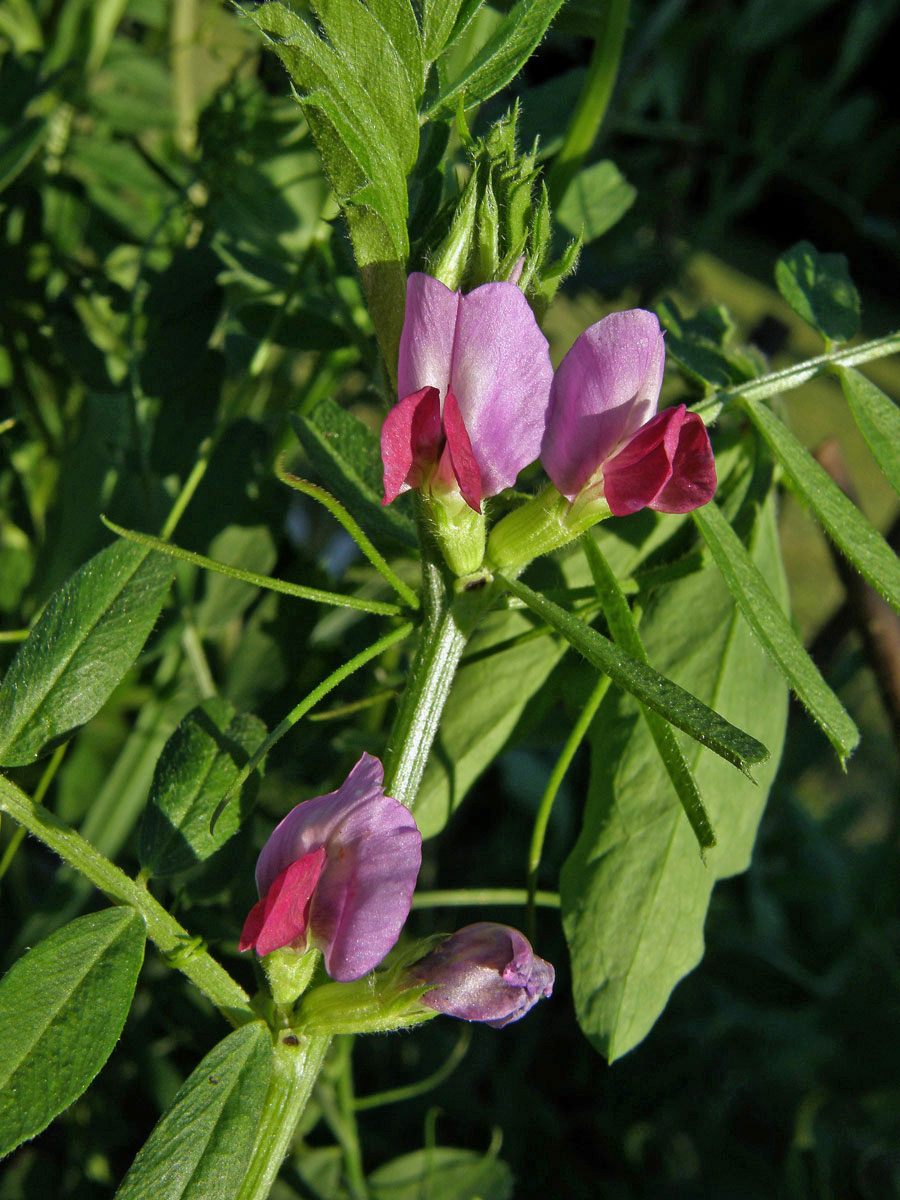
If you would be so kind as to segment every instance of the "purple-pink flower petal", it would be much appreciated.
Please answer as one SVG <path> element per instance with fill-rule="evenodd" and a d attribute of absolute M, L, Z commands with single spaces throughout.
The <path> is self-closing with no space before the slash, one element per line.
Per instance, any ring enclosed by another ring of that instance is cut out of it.
<path fill-rule="evenodd" d="M 447 400 L 452 392 L 460 415 L 454 431 L 463 430 L 479 474 L 479 486 L 476 490 L 472 470 L 459 459 L 456 446 L 451 445 L 451 463 L 457 466 L 456 480 L 470 505 L 473 495 L 492 496 L 514 483 L 519 471 L 538 456 L 544 429 L 552 373 L 548 345 L 522 292 L 511 282 L 488 283 L 465 295 L 454 292 L 438 281 L 418 272 L 409 277 L 398 365 L 398 390 L 401 400 L 430 386 L 437 389 L 441 398 L 444 429 L 449 438 Z M 400 458 L 391 439 L 385 457 L 385 502 L 389 502 L 400 468 Z"/>
<path fill-rule="evenodd" d="M 480 1021 L 498 1028 L 522 1018 L 542 997 L 551 995 L 555 976 L 552 965 L 535 955 L 529 942 L 520 932 L 510 927 L 489 922 L 482 922 L 465 927 L 444 941 L 410 969 L 414 977 L 430 989 L 421 996 L 421 1002 L 439 1012 L 470 1021 Z"/>
<path fill-rule="evenodd" d="M 655 414 L 664 370 L 664 340 L 655 314 L 637 309 L 609 315 L 581 334 L 563 360 L 553 380 L 547 426 L 541 449 L 541 462 L 558 491 L 572 501 L 606 460 Z"/>
<path fill-rule="evenodd" d="M 612 457 L 603 467 L 604 495 L 613 515 L 627 515 L 646 507 L 670 513 L 687 512 L 708 502 L 715 492 L 716 476 L 714 459 L 707 432 L 700 416 L 681 405 L 663 411 L 641 428 L 619 453 Z"/>
<path fill-rule="evenodd" d="M 307 942 L 323 950 L 327 973 L 340 982 L 356 979 L 375 967 L 393 946 L 407 917 L 421 861 L 421 837 L 411 813 L 400 803 L 384 794 L 382 764 L 374 757 L 364 754 L 339 790 L 299 804 L 278 825 L 261 852 L 256 869 L 256 883 L 263 903 L 275 897 L 259 918 L 258 904 L 248 918 L 242 941 L 263 954 L 295 940 L 296 912 L 301 906 L 302 892 L 285 895 L 290 883 L 300 883 L 291 876 L 291 868 L 321 852 L 325 859 L 308 900 Z M 273 921 L 273 939 L 264 938 L 262 950 L 258 939 Z M 275 927 L 288 939 L 276 945 Z"/>
<path fill-rule="evenodd" d="M 482 488 L 482 476 L 475 458 L 469 436 L 454 393 L 451 387 L 445 398 L 443 410 L 443 420 L 446 437 L 446 450 L 451 468 L 461 494 L 469 506 L 476 512 L 481 512 Z"/>
<path fill-rule="evenodd" d="M 266 894 L 251 911 L 245 923 L 239 943 L 239 952 L 254 948 L 260 957 L 284 946 L 292 945 L 301 950 L 306 949 L 310 902 L 327 857 L 323 848 L 303 856 L 280 873 Z"/>
<path fill-rule="evenodd" d="M 427 387 L 406 396 L 391 409 L 384 422 L 381 434 L 381 446 L 383 463 L 384 505 L 389 504 L 402 492 L 421 485 L 427 471 L 439 455 L 442 441 L 442 430 L 439 393 L 434 387 Z"/>

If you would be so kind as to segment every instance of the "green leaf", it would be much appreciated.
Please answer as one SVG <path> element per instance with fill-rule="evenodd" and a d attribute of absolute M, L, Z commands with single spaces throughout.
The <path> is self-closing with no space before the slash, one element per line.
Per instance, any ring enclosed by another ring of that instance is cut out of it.
<path fill-rule="evenodd" d="M 619 687 L 635 696 L 639 701 L 749 775 L 749 765 L 763 762 L 770 756 L 766 747 L 749 734 L 736 727 L 683 688 L 651 667 L 634 659 L 576 617 L 517 580 L 504 579 L 509 590 L 552 627 L 558 630 L 580 654 L 600 670 L 605 672 Z"/>
<path fill-rule="evenodd" d="M 815 328 L 827 341 L 844 342 L 855 336 L 860 325 L 860 302 L 858 293 L 850 277 L 846 258 L 839 254 L 820 254 L 812 244 L 802 240 L 782 255 L 776 263 L 775 275 L 778 288 L 784 298 L 794 311 Z"/>
<path fill-rule="evenodd" d="M 229 1034 L 203 1060 L 186 1081 L 140 1151 L 115 1195 L 117 1200 L 217 1200 L 236 1195 L 248 1167 L 272 1069 L 271 1035 L 265 1025 L 253 1022 Z"/>
<path fill-rule="evenodd" d="M 229 804 L 210 833 L 210 818 L 244 766 L 266 737 L 266 725 L 255 716 L 236 712 L 227 701 L 213 697 L 188 713 L 167 743 L 156 766 L 140 837 L 140 861 L 156 877 L 177 873 L 207 859 L 237 831 L 252 806 L 258 786 L 258 775 L 251 776 L 242 789 L 239 804 Z"/>
<path fill-rule="evenodd" d="M 753 379 L 759 373 L 757 365 L 749 355 L 729 347 L 734 331 L 734 323 L 723 305 L 706 305 L 690 318 L 683 316 L 672 298 L 668 297 L 657 305 L 657 311 L 666 331 L 666 352 L 682 366 L 690 377 L 700 383 L 725 388 Z"/>
<path fill-rule="evenodd" d="M 715 835 L 690 766 L 669 723 L 642 704 L 641 710 L 673 786 L 697 839 L 702 854 L 716 844 Z M 633 614 L 615 576 L 590 533 L 582 536 L 581 540 L 610 631 L 615 642 L 635 659 L 647 664 L 648 658 Z"/>
<path fill-rule="evenodd" d="M 427 115 L 430 120 L 440 113 L 455 109 L 458 99 L 462 96 L 467 107 L 487 99 L 509 83 L 523 66 L 541 40 L 562 4 L 562 0 L 517 0 L 496 30 L 474 58 L 467 62 L 462 72 L 441 88 Z"/>
<path fill-rule="evenodd" d="M 759 569 L 715 502 L 694 511 L 692 515 L 738 607 L 769 656 L 797 696 L 826 734 L 843 763 L 859 743 L 859 731 L 840 701 L 825 681 L 795 633 L 788 618 Z"/>
<path fill-rule="evenodd" d="M 372 1200 L 433 1200 L 510 1200 L 513 1194 L 513 1177 L 507 1165 L 492 1154 L 481 1155 L 469 1150 L 440 1147 L 432 1147 L 404 1155 L 380 1167 L 368 1177 Z"/>
<path fill-rule="evenodd" d="M 893 488 L 900 494 L 900 412 L 896 403 L 854 368 L 835 368 L 852 415 L 879 466 Z"/>
<path fill-rule="evenodd" d="M 287 312 L 279 305 L 262 302 L 255 302 L 242 307 L 236 315 L 244 329 L 255 337 L 292 349 L 305 350 L 320 350 L 340 348 L 348 344 L 348 336 L 339 325 L 312 309 L 300 308 Z"/>
<path fill-rule="evenodd" d="M 368 0 L 368 8 L 387 33 L 393 46 L 404 66 L 413 89 L 414 103 L 418 104 L 424 88 L 425 71 L 422 39 L 411 0 Z"/>
<path fill-rule="evenodd" d="M 331 400 L 325 399 L 307 416 L 296 416 L 292 422 L 298 438 L 329 489 L 368 530 L 391 536 L 411 546 L 418 545 L 409 497 L 400 497 L 388 506 L 383 506 L 383 467 L 378 439 L 362 423 Z"/>
<path fill-rule="evenodd" d="M 784 470 L 793 488 L 812 510 L 831 538 L 847 558 L 896 611 L 900 612 L 900 563 L 889 545 L 790 431 L 762 401 L 742 400 L 741 402 Z"/>
<path fill-rule="evenodd" d="M 582 830 L 560 876 L 563 920 L 572 962 L 574 996 L 579 1023 L 596 1048 L 613 1061 L 645 1038 L 676 984 L 702 957 L 704 920 L 714 881 L 743 870 L 748 865 L 758 824 L 778 762 L 787 715 L 787 689 L 774 665 L 760 651 L 750 627 L 741 619 L 718 571 L 712 566 L 656 593 L 641 623 L 641 636 L 653 662 L 733 721 L 752 726 L 772 749 L 772 759 L 758 771 L 759 787 L 733 773 L 722 760 L 695 744 L 685 748 L 717 834 L 717 845 L 702 863 L 688 821 L 672 794 L 670 780 L 634 701 L 610 692 L 591 726 L 591 777 Z M 786 602 L 786 586 L 779 554 L 773 502 L 767 502 L 751 544 L 751 554 L 781 603 Z"/>
<path fill-rule="evenodd" d="M 0 193 L 13 182 L 26 167 L 39 148 L 47 131 L 48 123 L 46 118 L 32 117 L 24 120 L 6 135 L 0 142 Z"/>
<path fill-rule="evenodd" d="M 545 635 L 516 644 L 513 640 L 534 630 L 533 625 L 521 611 L 490 615 L 473 638 L 456 674 L 441 720 L 439 731 L 412 808 L 424 838 L 439 834 L 472 785 L 505 746 L 530 699 L 537 694 L 567 649 L 563 640 Z"/>
<path fill-rule="evenodd" d="M 0 763 L 7 766 L 26 765 L 70 735 L 98 711 L 136 660 L 159 614 L 174 572 L 163 557 L 140 546 L 117 541 L 86 562 L 50 599 L 29 636 L 19 650 L 0 687 Z"/>
<path fill-rule="evenodd" d="M 423 37 L 425 58 L 429 62 L 435 61 L 445 47 L 453 31 L 455 22 L 463 0 L 423 0 Z"/>
<path fill-rule="evenodd" d="M 391 132 L 405 175 L 411 171 L 417 159 L 419 131 L 417 107 L 418 97 L 414 91 L 414 83 L 385 29 L 361 0 L 314 0 L 313 7 L 328 39 L 346 68 L 341 87 L 347 89 L 346 76 L 355 81 L 362 81 L 370 103 Z M 337 100 L 341 97 L 333 89 L 329 88 Z"/>
<path fill-rule="evenodd" d="M 583 241 L 587 243 L 599 237 L 617 223 L 633 204 L 637 194 L 636 190 L 624 177 L 612 160 L 604 160 L 593 164 L 580 172 L 568 187 L 562 202 L 555 211 L 556 218 L 563 227 L 577 237 L 583 229 Z"/>
<path fill-rule="evenodd" d="M 16 962 L 0 982 L 0 1157 L 45 1128 L 49 1122 L 83 1093 L 109 1057 L 120 1035 L 131 1004 L 144 953 L 145 924 L 135 911 L 123 907 L 81 917 L 62 927 Z"/>

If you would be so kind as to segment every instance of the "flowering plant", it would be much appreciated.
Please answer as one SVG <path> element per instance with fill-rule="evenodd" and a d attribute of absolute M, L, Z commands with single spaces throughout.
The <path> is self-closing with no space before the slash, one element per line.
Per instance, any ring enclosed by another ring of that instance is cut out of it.
<path fill-rule="evenodd" d="M 18 1 L 0 7 L 0 228 L 0 872 L 8 966 L 0 988 L 0 1199 L 232 1200 L 508 1196 L 519 1190 L 577 1200 L 605 1192 L 792 1195 L 810 1165 L 823 1193 L 851 1198 L 898 1192 L 888 1047 L 896 1003 L 882 966 L 896 959 L 896 766 L 884 729 L 900 728 L 900 567 L 892 522 L 900 489 L 897 334 L 878 331 L 894 303 L 882 286 L 900 244 L 881 187 L 899 143 L 882 119 L 888 3 L 849 6 L 713 4 L 699 21 L 675 5 L 457 0 Z M 774 213 L 844 236 L 874 295 L 864 314 L 845 258 L 797 241 L 763 279 Z M 831 582 L 817 525 L 841 554 Z M 524 69 L 553 24 L 537 71 Z"/>

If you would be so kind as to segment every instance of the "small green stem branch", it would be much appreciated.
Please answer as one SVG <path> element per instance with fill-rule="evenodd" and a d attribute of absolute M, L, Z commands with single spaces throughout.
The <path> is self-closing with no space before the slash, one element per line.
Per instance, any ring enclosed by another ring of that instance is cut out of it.
<path fill-rule="evenodd" d="M 527 888 L 478 888 L 469 889 L 435 890 L 415 893 L 412 900 L 412 909 L 423 909 L 439 907 L 456 907 L 500 905 L 521 906 L 527 905 L 530 897 Z M 560 898 L 558 893 L 537 890 L 534 894 L 534 903 L 538 906 L 560 908 Z"/>
<path fill-rule="evenodd" d="M 81 836 L 49 811 L 40 806 L 0 774 L 0 807 L 71 866 L 87 878 L 114 903 L 133 907 L 145 920 L 148 935 L 165 957 L 183 973 L 233 1024 L 238 1025 L 256 1016 L 243 989 L 204 949 L 195 946 L 191 936 L 153 897 L 148 891 L 125 874 Z"/>
<path fill-rule="evenodd" d="M 558 791 L 576 753 L 612 681 L 607 675 L 600 675 L 589 698 L 570 733 L 553 769 L 542 797 L 534 823 L 528 861 L 527 910 L 527 933 L 533 941 L 535 934 L 535 912 L 539 895 L 550 895 L 537 892 L 537 881 L 549 819 Z"/>
<path fill-rule="evenodd" d="M 378 615 L 396 616 L 403 611 L 398 604 L 367 600 L 362 598 L 305 587 L 224 564 L 166 542 L 152 535 L 126 529 L 101 516 L 103 523 L 113 532 L 123 538 L 151 548 L 170 557 L 186 561 L 205 569 L 272 591 L 332 606 L 349 608 Z"/>
<path fill-rule="evenodd" d="M 357 1112 L 414 1099 L 432 1090 L 446 1080 L 455 1070 L 467 1053 L 472 1037 L 471 1025 L 463 1024 L 457 1042 L 447 1059 L 437 1070 L 428 1076 L 412 1084 L 360 1097 L 354 1099 L 354 1107 Z"/>
<path fill-rule="evenodd" d="M 814 378 L 831 372 L 836 367 L 853 366 L 900 352 L 900 329 L 880 338 L 857 345 L 830 352 L 726 390 L 717 391 L 693 406 L 693 410 L 699 413 L 707 426 L 715 422 L 725 405 L 740 400 L 762 400 L 796 388 Z"/>
<path fill-rule="evenodd" d="M 177 496 L 163 525 L 160 535 L 163 541 L 168 541 L 173 534 L 183 514 L 194 495 L 207 470 L 217 439 L 212 437 L 204 440 L 199 449 L 198 456 L 191 471 Z"/>
<path fill-rule="evenodd" d="M 261 1115 L 256 1141 L 247 1173 L 234 1200 L 266 1200 L 287 1152 L 321 1069 L 331 1040 L 328 1036 L 299 1036 L 296 1045 L 281 1039 L 275 1043 L 273 1072 Z"/>
<path fill-rule="evenodd" d="M 568 127 L 563 143 L 547 179 L 548 192 L 554 208 L 561 202 L 570 184 L 577 174 L 595 141 L 607 111 L 619 69 L 628 18 L 629 0 L 608 0 L 603 9 L 586 80 Z"/>

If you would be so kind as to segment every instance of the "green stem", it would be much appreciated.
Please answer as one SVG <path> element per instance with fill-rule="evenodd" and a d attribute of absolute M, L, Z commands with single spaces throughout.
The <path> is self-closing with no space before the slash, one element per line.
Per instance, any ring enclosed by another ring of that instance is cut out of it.
<path fill-rule="evenodd" d="M 467 636 L 457 623 L 440 566 L 434 561 L 423 558 L 424 619 L 417 652 L 412 664 L 408 681 L 403 692 L 386 754 L 385 771 L 385 790 L 392 797 L 412 807 Z"/>
<path fill-rule="evenodd" d="M 367 1095 L 354 1100 L 354 1107 L 357 1112 L 371 1109 L 416 1098 L 432 1090 L 446 1080 L 455 1070 L 467 1053 L 472 1037 L 472 1026 L 467 1024 L 462 1026 L 457 1042 L 447 1059 L 435 1072 L 415 1083 Z"/>
<path fill-rule="evenodd" d="M 324 489 L 286 471 L 280 458 L 275 467 L 276 477 L 288 486 L 317 501 L 336 519 L 353 539 L 363 554 L 407 605 L 414 610 L 418 609 L 420 601 L 417 595 L 393 570 L 355 520 L 339 501 Z"/>
<path fill-rule="evenodd" d="M 209 437 L 200 445 L 198 457 L 190 473 L 174 502 L 160 533 L 161 538 L 166 542 L 172 535 L 183 514 L 205 474 L 211 458 L 216 439 Z"/>
<path fill-rule="evenodd" d="M 761 400 L 796 388 L 814 378 L 832 371 L 835 366 L 853 366 L 900 352 L 900 329 L 879 338 L 854 346 L 830 352 L 726 390 L 717 391 L 692 407 L 708 425 L 715 421 L 726 404 L 743 399 Z"/>
<path fill-rule="evenodd" d="M 303 716 L 340 683 L 371 660 L 378 657 L 387 649 L 406 638 L 413 630 L 413 623 L 407 622 L 383 637 L 336 670 L 299 702 L 257 749 L 233 782 L 213 814 L 210 824 L 211 830 L 231 798 L 239 794 L 243 785 L 275 743 L 297 723 Z"/>
<path fill-rule="evenodd" d="M 412 909 L 422 909 L 438 907 L 455 907 L 497 905 L 526 906 L 529 901 L 529 891 L 523 888 L 477 888 L 469 889 L 434 890 L 415 893 L 412 900 Z M 537 890 L 534 894 L 534 903 L 539 906 L 560 908 L 560 899 L 558 893 Z"/>
<path fill-rule="evenodd" d="M 287 1034 L 275 1044 L 272 1077 L 263 1107 L 255 1145 L 247 1172 L 234 1200 L 266 1200 L 287 1152 L 321 1069 L 330 1043 L 330 1037 L 320 1035 L 310 1036 Z"/>
<path fill-rule="evenodd" d="M 600 19 L 600 25 L 586 80 L 570 122 L 563 143 L 546 181 L 552 205 L 557 206 L 562 200 L 570 184 L 580 169 L 597 136 L 607 111 L 619 69 L 628 18 L 629 0 L 606 0 Z"/>
<path fill-rule="evenodd" d="M 352 1200 L 369 1200 L 357 1124 L 352 1069 L 352 1051 L 355 1035 L 341 1035 L 339 1039 L 342 1061 L 337 1083 L 337 1098 L 339 1110 L 339 1138 L 344 1155 L 345 1169 Z"/>
<path fill-rule="evenodd" d="M 56 749 L 42 775 L 34 794 L 32 802 L 36 805 L 42 804 L 43 800 L 68 748 L 69 743 L 64 743 Z M 25 826 L 19 825 L 6 848 L 0 861 L 0 881 L 5 876 L 19 847 L 27 832 Z"/>
<path fill-rule="evenodd" d="M 602 674 L 597 681 L 556 762 L 542 797 L 534 824 L 529 852 L 527 900 L 527 927 L 529 937 L 534 941 L 535 929 L 535 908 L 538 902 L 537 879 L 549 820 L 557 794 L 567 771 L 611 683 L 609 676 Z"/>
<path fill-rule="evenodd" d="M 165 956 L 236 1026 L 255 1017 L 247 995 L 232 977 L 203 949 L 194 945 L 194 939 L 150 894 L 51 812 L 40 806 L 0 774 L 0 807 L 71 866 L 87 878 L 114 903 L 128 905 L 140 913 L 146 923 L 148 936 Z"/>
<path fill-rule="evenodd" d="M 337 607 L 344 607 L 379 615 L 396 616 L 403 611 L 397 604 L 366 600 L 358 597 L 325 591 L 289 583 L 273 577 L 262 575 L 225 564 L 166 542 L 152 535 L 122 528 L 101 514 L 101 520 L 112 531 L 123 538 L 154 549 L 170 557 L 189 562 L 200 567 L 271 591 Z"/>

